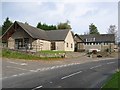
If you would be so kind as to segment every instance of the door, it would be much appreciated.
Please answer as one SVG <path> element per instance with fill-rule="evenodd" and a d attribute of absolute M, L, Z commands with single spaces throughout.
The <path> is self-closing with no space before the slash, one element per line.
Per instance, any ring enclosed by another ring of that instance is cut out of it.
<path fill-rule="evenodd" d="M 55 47 L 55 42 L 51 42 L 51 50 L 55 50 L 56 48 L 55 49 L 56 45 Z"/>

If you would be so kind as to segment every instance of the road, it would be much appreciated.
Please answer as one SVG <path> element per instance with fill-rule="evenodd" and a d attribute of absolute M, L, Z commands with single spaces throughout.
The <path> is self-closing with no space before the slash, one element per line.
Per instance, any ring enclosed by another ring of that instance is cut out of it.
<path fill-rule="evenodd" d="M 74 63 L 66 65 L 54 66 L 50 68 L 47 68 L 43 70 L 38 70 L 31 72 L 26 73 L 26 74 L 15 76 L 15 75 L 11 77 L 7 78 L 3 78 L 2 81 L 3 88 L 28 88 L 34 90 L 36 90 L 40 88 L 101 88 L 101 87 L 107 79 L 108 78 L 115 72 L 118 67 L 118 60 L 116 59 L 111 59 L 109 60 L 104 60 L 93 62 L 88 62 L 80 64 L 81 63 Z"/>

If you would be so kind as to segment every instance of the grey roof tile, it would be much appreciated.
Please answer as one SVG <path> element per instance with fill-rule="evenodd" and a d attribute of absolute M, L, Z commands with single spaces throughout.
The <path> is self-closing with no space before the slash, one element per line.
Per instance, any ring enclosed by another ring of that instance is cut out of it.
<path fill-rule="evenodd" d="M 46 40 L 57 41 L 65 40 L 66 37 L 69 31 L 68 29 L 64 30 L 51 30 L 47 31 L 40 29 L 34 27 L 20 22 L 16 21 L 31 37 L 38 39 L 37 38 Z"/>
<path fill-rule="evenodd" d="M 81 37 L 85 42 L 87 38 L 88 40 L 89 38 L 88 42 L 89 42 L 91 38 L 95 38 L 95 41 L 93 40 L 92 42 L 115 42 L 115 35 L 113 34 L 102 34 L 98 35 L 94 34 L 89 34 L 91 35 L 79 35 L 79 37 Z"/>
<path fill-rule="evenodd" d="M 48 38 L 49 36 L 48 40 L 56 41 L 61 40 L 65 40 L 66 37 L 69 31 L 70 30 L 65 29 L 67 30 L 54 30 L 46 31 Z"/>
<path fill-rule="evenodd" d="M 34 27 L 29 25 L 25 24 L 22 23 L 17 21 L 17 22 L 28 34 L 32 37 L 38 39 L 36 38 L 42 39 L 46 39 L 47 41 L 48 37 L 45 31 Z"/>

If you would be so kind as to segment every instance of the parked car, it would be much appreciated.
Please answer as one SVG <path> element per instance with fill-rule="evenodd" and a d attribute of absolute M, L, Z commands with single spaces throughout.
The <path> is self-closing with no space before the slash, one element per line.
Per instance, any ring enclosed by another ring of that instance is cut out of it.
<path fill-rule="evenodd" d="M 89 49 L 88 52 L 92 52 L 95 51 L 100 52 L 100 50 L 98 49 Z"/>

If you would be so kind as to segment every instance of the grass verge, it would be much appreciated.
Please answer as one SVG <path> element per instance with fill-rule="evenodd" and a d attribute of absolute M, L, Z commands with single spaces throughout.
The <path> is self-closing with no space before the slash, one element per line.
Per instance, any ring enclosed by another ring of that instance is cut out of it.
<path fill-rule="evenodd" d="M 65 51 L 56 51 L 46 50 L 42 50 L 44 51 L 40 51 L 40 53 L 50 54 L 54 54 L 65 53 Z"/>
<path fill-rule="evenodd" d="M 108 89 L 109 88 L 113 89 L 117 90 L 115 89 L 120 90 L 120 85 L 119 87 L 120 79 L 120 71 L 119 71 L 112 75 L 111 79 L 110 77 L 110 81 L 109 79 L 103 87 L 102 90 Z"/>
<path fill-rule="evenodd" d="M 3 49 L 2 52 L 2 57 L 11 58 L 20 59 L 33 60 L 41 60 L 39 59 L 44 60 L 49 60 L 54 59 L 52 60 L 56 59 L 60 59 L 60 57 L 41 57 L 37 56 L 24 53 L 15 51 L 7 50 L 8 49 Z"/>

